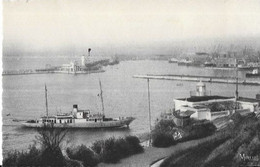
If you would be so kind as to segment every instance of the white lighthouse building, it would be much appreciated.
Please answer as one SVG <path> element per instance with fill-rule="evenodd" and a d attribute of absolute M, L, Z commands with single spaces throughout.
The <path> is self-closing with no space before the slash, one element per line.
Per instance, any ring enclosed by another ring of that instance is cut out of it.
<path fill-rule="evenodd" d="M 206 96 L 206 86 L 201 80 L 196 86 L 196 96 Z"/>

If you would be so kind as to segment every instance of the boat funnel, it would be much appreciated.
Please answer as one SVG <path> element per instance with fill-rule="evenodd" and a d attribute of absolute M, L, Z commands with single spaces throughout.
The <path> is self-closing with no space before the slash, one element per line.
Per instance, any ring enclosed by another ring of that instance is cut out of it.
<path fill-rule="evenodd" d="M 79 107 L 77 106 L 79 105 L 75 104 L 74 103 L 73 108 L 77 108 L 76 109 Z"/>
<path fill-rule="evenodd" d="M 91 48 L 89 48 L 88 51 L 88 57 L 90 57 Z"/>

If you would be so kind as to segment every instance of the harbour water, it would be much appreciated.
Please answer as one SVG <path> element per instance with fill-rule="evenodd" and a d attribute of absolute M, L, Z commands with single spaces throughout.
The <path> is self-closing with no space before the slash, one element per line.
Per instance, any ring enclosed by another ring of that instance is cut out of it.
<path fill-rule="evenodd" d="M 19 150 L 26 149 L 35 140 L 36 130 L 21 128 L 21 122 L 14 122 L 13 119 L 23 120 L 34 119 L 39 117 L 45 114 L 45 110 L 44 83 L 48 88 L 49 113 L 54 115 L 60 112 L 71 112 L 73 104 L 78 104 L 79 108 L 84 109 L 89 109 L 93 112 L 101 112 L 101 103 L 98 96 L 99 90 L 98 79 L 102 81 L 105 110 L 106 117 L 132 116 L 136 118 L 128 129 L 92 130 L 70 130 L 64 144 L 70 146 L 84 144 L 88 145 L 97 140 L 114 136 L 117 137 L 131 134 L 136 135 L 144 133 L 149 130 L 147 90 L 147 81 L 143 79 L 132 78 L 136 74 L 167 74 L 192 75 L 235 76 L 235 71 L 230 70 L 210 69 L 180 66 L 163 61 L 142 60 L 144 61 L 122 61 L 119 65 L 105 67 L 105 72 L 101 73 L 73 75 L 59 74 L 44 74 L 8 76 L 3 76 L 3 94 L 2 98 L 3 112 L 3 150 L 4 154 L 14 149 Z M 150 80 L 151 104 L 152 120 L 153 124 L 159 116 L 161 112 L 167 111 L 173 107 L 173 98 L 184 97 L 189 96 L 190 91 L 195 90 L 195 82 L 156 80 Z M 206 83 L 207 89 L 212 94 L 227 96 L 233 96 L 235 92 L 235 85 L 229 84 Z M 239 96 L 254 97 L 260 90 L 260 86 L 251 86 L 239 85 Z M 31 67 L 27 61 L 21 61 L 11 68 L 26 69 L 23 67 L 32 68 L 39 66 L 43 67 L 49 62 L 36 60 L 30 60 Z M 238 75 L 243 78 L 245 75 L 245 71 L 239 71 Z M 9 63 L 4 61 L 4 68 L 8 68 Z M 58 60 L 52 62 L 62 63 L 64 59 Z"/>

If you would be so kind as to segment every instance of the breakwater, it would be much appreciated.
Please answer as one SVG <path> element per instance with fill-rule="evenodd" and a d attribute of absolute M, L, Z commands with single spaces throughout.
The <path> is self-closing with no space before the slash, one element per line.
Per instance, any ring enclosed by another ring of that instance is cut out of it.
<path fill-rule="evenodd" d="M 252 85 L 260 86 L 260 81 L 245 80 L 240 78 L 238 80 L 234 77 L 224 77 L 208 76 L 190 75 L 174 75 L 170 74 L 164 75 L 159 75 L 148 74 L 144 75 L 135 75 L 132 77 L 136 78 L 147 79 L 151 79 L 170 80 L 175 80 L 199 82 L 199 81 L 215 83 L 222 83 L 231 84 L 235 84 Z"/>
<path fill-rule="evenodd" d="M 27 70 L 19 70 L 7 71 L 3 71 L 2 75 L 4 76 L 7 75 L 22 75 L 39 74 L 52 74 L 56 73 L 61 74 L 86 74 L 97 73 L 104 72 L 106 71 L 102 69 L 94 70 L 88 70 L 82 71 L 84 70 L 78 71 L 72 71 L 74 72 L 69 71 L 53 70 L 35 70 L 29 69 Z"/>

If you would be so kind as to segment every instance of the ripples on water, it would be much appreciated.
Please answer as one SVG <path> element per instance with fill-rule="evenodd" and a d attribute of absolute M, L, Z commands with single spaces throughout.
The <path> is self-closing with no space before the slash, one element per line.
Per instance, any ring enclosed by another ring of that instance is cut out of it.
<path fill-rule="evenodd" d="M 109 117 L 128 116 L 136 117 L 136 120 L 130 125 L 130 129 L 102 130 L 70 130 L 68 135 L 66 144 L 73 146 L 81 144 L 89 145 L 96 140 L 107 138 L 113 136 L 117 137 L 132 134 L 140 134 L 149 131 L 148 116 L 147 85 L 146 80 L 131 77 L 136 74 L 171 74 L 202 75 L 227 76 L 234 76 L 235 72 L 231 70 L 218 70 L 179 66 L 163 61 L 123 61 L 118 65 L 105 67 L 106 72 L 102 73 L 86 75 L 48 74 L 30 75 L 8 76 L 3 76 L 3 146 L 4 152 L 15 149 L 26 149 L 35 140 L 36 131 L 32 129 L 27 129 L 21 128 L 21 122 L 12 122 L 12 119 L 34 119 L 43 115 L 45 111 L 44 83 L 47 83 L 48 91 L 49 110 L 51 114 L 55 114 L 60 111 L 65 112 L 70 112 L 73 104 L 78 104 L 79 109 L 89 109 L 93 112 L 97 112 L 101 111 L 101 104 L 98 96 L 99 90 L 98 80 L 101 79 L 104 95 L 105 114 Z M 166 111 L 172 108 L 173 104 L 173 98 L 184 97 L 189 96 L 189 92 L 195 89 L 196 82 L 166 81 L 168 80 L 150 80 L 152 121 L 155 121 L 162 111 Z M 228 96 L 233 96 L 235 91 L 235 85 L 225 84 L 206 83 L 207 89 L 213 94 Z M 240 95 L 248 97 L 254 97 L 259 87 L 253 86 L 243 86 L 239 85 Z M 42 62 L 37 61 L 36 63 L 30 62 L 33 66 L 28 68 L 32 68 L 38 65 L 44 67 Z M 245 72 L 239 72 L 240 77 L 244 76 Z M 9 112 L 11 116 L 6 116 Z"/>

